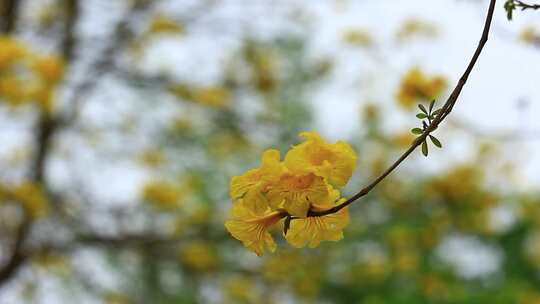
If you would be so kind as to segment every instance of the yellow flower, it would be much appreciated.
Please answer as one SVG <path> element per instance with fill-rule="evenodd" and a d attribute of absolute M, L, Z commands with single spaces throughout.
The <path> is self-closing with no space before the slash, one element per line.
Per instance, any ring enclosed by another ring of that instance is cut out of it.
<path fill-rule="evenodd" d="M 230 91 L 226 88 L 221 86 L 214 86 L 200 87 L 190 86 L 183 84 L 178 84 L 171 87 L 170 88 L 171 93 L 182 99 L 200 104 L 201 105 L 218 108 L 222 108 L 227 106 L 231 100 L 231 95 Z"/>
<path fill-rule="evenodd" d="M 25 182 L 15 187 L 14 187 L 11 194 L 15 201 L 19 202 L 22 205 L 32 218 L 37 218 L 45 216 L 48 212 L 48 201 L 40 185 L 33 183 L 29 182 Z"/>
<path fill-rule="evenodd" d="M 244 246 L 253 251 L 260 257 L 264 252 L 266 247 L 270 252 L 274 252 L 276 248 L 276 244 L 268 230 L 283 217 L 283 213 L 269 211 L 262 215 L 257 215 L 247 208 L 240 201 L 233 204 L 232 216 L 233 218 L 225 223 L 225 227 L 233 237 L 243 242 Z"/>
<path fill-rule="evenodd" d="M 184 26 L 180 23 L 168 17 L 162 16 L 158 16 L 153 19 L 150 25 L 149 32 L 152 33 L 159 33 L 180 34 L 184 34 Z"/>
<path fill-rule="evenodd" d="M 337 187 L 343 187 L 349 180 L 356 166 L 357 156 L 352 147 L 343 141 L 339 141 L 334 144 L 330 144 L 323 140 L 317 132 L 302 132 L 299 136 L 305 138 L 304 142 L 292 148 L 287 154 L 284 161 L 286 166 L 291 170 L 299 172 L 312 172 L 316 175 L 327 179 L 329 183 Z"/>
<path fill-rule="evenodd" d="M 15 106 L 23 104 L 28 98 L 29 94 L 28 88 L 23 80 L 16 77 L 12 75 L 7 75 L 0 78 L 0 98 L 4 98 L 11 105 Z"/>
<path fill-rule="evenodd" d="M 323 178 L 312 173 L 302 174 L 298 174 L 287 172 L 280 176 L 279 180 L 269 186 L 266 195 L 270 205 L 273 210 L 284 209 L 291 215 L 299 217 L 305 217 L 312 204 L 322 203 L 328 200 L 329 194 L 327 184 Z"/>
<path fill-rule="evenodd" d="M 178 207 L 179 202 L 183 195 L 181 189 L 174 184 L 169 182 L 163 181 L 152 181 L 145 185 L 143 191 L 143 198 L 157 207 L 167 209 Z"/>
<path fill-rule="evenodd" d="M 44 82 L 48 84 L 54 84 L 61 80 L 64 74 L 64 69 L 65 69 L 63 60 L 61 58 L 54 56 L 45 56 L 43 57 L 39 57 L 35 60 L 34 65 L 34 69 Z"/>
<path fill-rule="evenodd" d="M 14 63 L 22 58 L 26 55 L 27 51 L 25 47 L 21 44 L 15 40 L 9 37 L 5 36 L 0 36 L 0 69 L 5 68 L 5 67 Z"/>
<path fill-rule="evenodd" d="M 447 82 L 445 78 L 441 76 L 430 77 L 426 75 L 418 68 L 413 68 L 404 75 L 401 81 L 399 90 L 397 94 L 397 98 L 400 104 L 407 109 L 411 109 L 415 106 L 415 102 L 420 99 L 421 100 L 431 101 L 440 95 L 447 85 Z"/>
<path fill-rule="evenodd" d="M 182 263 L 188 267 L 200 272 L 212 270 L 216 266 L 217 262 L 217 258 L 215 250 L 209 243 L 200 241 L 192 241 L 194 242 L 187 243 L 184 247 L 180 248 L 179 257 Z"/>
<path fill-rule="evenodd" d="M 397 38 L 402 41 L 415 37 L 415 36 L 429 38 L 433 38 L 437 36 L 437 28 L 433 25 L 427 22 L 420 20 L 413 19 L 409 19 L 404 22 L 400 28 L 397 34 Z"/>
<path fill-rule="evenodd" d="M 285 236 L 286 240 L 292 245 L 299 248 L 304 247 L 307 245 L 311 248 L 318 247 L 321 241 L 340 241 L 343 237 L 343 229 L 349 224 L 349 219 L 348 208 L 344 208 L 335 213 L 319 217 L 310 217 L 297 219 L 293 219 L 290 224 L 290 227 Z M 340 195 L 338 190 L 332 190 L 329 200 L 326 204 L 318 205 L 313 205 L 311 209 L 318 211 L 326 210 L 345 201 L 342 199 L 336 202 Z"/>
<path fill-rule="evenodd" d="M 371 46 L 373 43 L 373 39 L 370 34 L 367 30 L 359 29 L 350 29 L 345 32 L 343 36 L 343 40 L 347 43 L 352 45 L 363 46 Z"/>
<path fill-rule="evenodd" d="M 310 210 L 326 210 L 341 202 L 338 188 L 346 184 L 351 176 L 355 166 L 357 157 L 353 149 L 343 141 L 328 145 L 316 132 L 303 132 L 300 136 L 307 138 L 305 142 L 292 148 L 287 154 L 284 161 L 280 162 L 280 153 L 276 150 L 268 150 L 264 152 L 261 167 L 247 171 L 244 175 L 232 177 L 230 187 L 230 195 L 233 201 L 233 219 L 226 222 L 225 226 L 232 236 L 243 242 L 245 246 L 259 255 L 263 254 L 265 247 L 274 252 L 276 245 L 268 230 L 273 225 L 286 216 L 295 216 L 286 238 L 294 247 L 304 247 L 307 243 L 311 247 L 316 247 L 323 241 L 337 241 L 343 237 L 343 229 L 348 223 L 348 212 L 345 208 L 336 213 L 320 217 L 307 217 Z"/>
<path fill-rule="evenodd" d="M 264 152 L 262 158 L 262 163 L 260 168 L 250 170 L 240 176 L 236 176 L 231 179 L 230 188 L 230 195 L 233 200 L 237 200 L 242 198 L 242 204 L 256 214 L 261 214 L 267 211 L 268 207 L 268 201 L 262 192 L 271 180 L 275 178 L 284 169 L 280 163 L 280 155 L 279 151 L 270 149 Z"/>
<path fill-rule="evenodd" d="M 520 33 L 519 37 L 522 42 L 529 43 L 529 44 L 540 43 L 540 34 L 537 30 L 533 25 L 529 25 L 525 27 L 524 27 Z"/>

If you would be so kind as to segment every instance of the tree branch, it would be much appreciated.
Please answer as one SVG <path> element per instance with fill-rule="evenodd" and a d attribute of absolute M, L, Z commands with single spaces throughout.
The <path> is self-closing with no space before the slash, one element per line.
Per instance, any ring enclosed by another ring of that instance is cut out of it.
<path fill-rule="evenodd" d="M 465 71 L 459 80 L 456 86 L 438 114 L 430 125 L 397 160 L 385 171 L 377 178 L 346 201 L 343 203 L 332 208 L 322 211 L 309 210 L 308 216 L 322 216 L 335 213 L 351 204 L 366 195 L 397 168 L 418 146 L 422 144 L 431 133 L 436 130 L 440 123 L 449 115 L 458 99 L 460 94 L 482 51 L 488 39 L 490 29 L 496 2 L 496 0 L 491 0 L 488 10 L 482 34 L 476 50 Z"/>
<path fill-rule="evenodd" d="M 528 4 L 522 1 L 516 0 L 514 0 L 516 7 L 520 8 L 523 10 L 531 9 L 536 10 L 540 9 L 540 4 Z"/>
<path fill-rule="evenodd" d="M 58 126 L 58 121 L 48 113 L 42 111 L 36 126 L 36 148 L 30 168 L 29 179 L 38 184 L 43 186 L 46 194 L 50 196 L 50 192 L 45 181 L 46 161 L 52 143 L 53 137 Z M 23 212 L 22 219 L 17 231 L 12 252 L 8 261 L 0 270 L 0 287 L 11 278 L 27 258 L 22 252 L 24 243 L 27 238 L 32 227 L 32 220 L 26 212 Z M 75 47 L 75 42 L 73 29 L 78 16 L 78 0 L 69 0 L 66 9 L 66 21 L 62 50 L 68 64 L 73 58 L 73 51 Z"/>

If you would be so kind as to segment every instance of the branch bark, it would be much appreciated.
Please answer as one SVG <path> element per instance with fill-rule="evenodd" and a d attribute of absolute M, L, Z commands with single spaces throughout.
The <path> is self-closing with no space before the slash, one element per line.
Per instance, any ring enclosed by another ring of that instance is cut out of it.
<path fill-rule="evenodd" d="M 383 180 L 389 175 L 428 137 L 451 112 L 460 95 L 460 94 L 482 51 L 488 39 L 496 3 L 496 0 L 491 0 L 489 6 L 482 34 L 477 47 L 465 71 L 459 80 L 451 94 L 443 106 L 440 112 L 435 118 L 431 124 L 413 143 L 389 168 L 373 181 L 343 203 L 327 210 L 321 211 L 310 210 L 307 216 L 322 216 L 335 213 L 351 204 L 361 198 L 365 196 Z"/>

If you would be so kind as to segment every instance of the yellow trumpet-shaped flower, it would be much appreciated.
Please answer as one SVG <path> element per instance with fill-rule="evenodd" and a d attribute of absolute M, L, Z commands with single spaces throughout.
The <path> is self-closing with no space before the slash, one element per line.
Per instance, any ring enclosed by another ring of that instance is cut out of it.
<path fill-rule="evenodd" d="M 286 240 L 293 246 L 299 248 L 304 247 L 307 245 L 311 248 L 318 247 L 321 241 L 340 241 L 343 237 L 343 229 L 349 224 L 349 216 L 347 207 L 335 213 L 318 217 L 309 217 L 291 220 L 290 227 L 285 236 Z M 340 195 L 338 190 L 331 190 L 331 194 L 329 200 L 325 204 L 313 205 L 310 209 L 317 211 L 321 211 L 329 209 L 338 204 L 344 202 L 344 198 L 336 202 Z"/>
<path fill-rule="evenodd" d="M 282 218 L 283 218 L 283 213 L 277 212 L 273 212 L 269 210 L 263 215 L 257 215 L 240 202 L 236 202 L 233 206 L 232 215 L 232 219 L 225 223 L 225 227 L 233 237 L 243 242 L 244 246 L 255 252 L 259 257 L 264 253 L 266 247 L 270 252 L 274 252 L 277 246 L 268 230 Z"/>
<path fill-rule="evenodd" d="M 262 158 L 262 163 L 260 168 L 250 170 L 240 176 L 236 176 L 231 179 L 230 188 L 230 195 L 234 202 L 234 200 L 242 199 L 242 204 L 256 214 L 261 214 L 267 211 L 268 207 L 268 201 L 262 192 L 272 180 L 276 178 L 283 169 L 283 167 L 280 162 L 280 155 L 279 151 L 270 149 L 264 152 Z"/>
<path fill-rule="evenodd" d="M 286 172 L 280 176 L 279 180 L 270 186 L 266 194 L 270 205 L 273 210 L 284 209 L 291 215 L 299 217 L 305 217 L 311 205 L 323 202 L 328 200 L 329 194 L 327 184 L 323 178 L 312 173 L 302 174 L 298 174 L 291 172 Z"/>
<path fill-rule="evenodd" d="M 335 213 L 319 217 L 308 217 L 309 210 L 327 210 L 341 202 L 339 188 L 345 185 L 351 177 L 357 158 L 355 151 L 345 142 L 330 144 L 324 141 L 317 132 L 304 132 L 299 134 L 307 140 L 292 148 L 286 155 L 284 161 L 280 161 L 280 153 L 276 150 L 268 150 L 264 152 L 261 166 L 231 179 L 230 193 L 233 203 L 232 219 L 225 223 L 225 227 L 233 236 L 258 255 L 262 255 L 266 249 L 273 252 L 277 247 L 269 231 L 270 227 L 286 217 L 292 219 L 285 239 L 295 247 L 316 247 L 323 241 L 337 241 L 343 237 L 343 229 L 348 223 L 348 210 L 344 208 Z"/>
<path fill-rule="evenodd" d="M 317 132 L 303 132 L 299 135 L 306 140 L 304 142 L 292 148 L 287 154 L 284 161 L 286 166 L 293 171 L 306 172 L 312 172 L 316 175 L 327 179 L 329 183 L 337 187 L 342 187 L 348 182 L 356 166 L 357 156 L 352 147 L 343 141 L 339 141 L 334 144 L 330 144 L 323 140 Z"/>

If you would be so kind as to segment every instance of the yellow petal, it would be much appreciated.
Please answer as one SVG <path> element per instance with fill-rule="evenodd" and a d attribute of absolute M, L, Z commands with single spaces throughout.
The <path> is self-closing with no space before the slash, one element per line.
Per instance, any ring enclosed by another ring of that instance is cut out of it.
<path fill-rule="evenodd" d="M 336 213 L 319 217 L 310 217 L 302 219 L 295 219 L 291 221 L 290 227 L 285 237 L 288 242 L 293 246 L 299 248 L 304 247 L 307 245 L 312 248 L 319 246 L 321 241 L 337 241 L 343 239 L 343 230 L 348 224 L 349 218 L 347 208 L 344 208 Z"/>
<path fill-rule="evenodd" d="M 275 251 L 276 245 L 268 229 L 283 217 L 281 213 L 277 212 L 270 212 L 262 216 L 256 216 L 248 209 L 243 206 L 244 205 L 236 202 L 233 206 L 233 219 L 226 222 L 225 227 L 233 237 L 239 240 L 248 248 L 260 256 L 263 254 L 266 248 L 271 252 Z"/>

